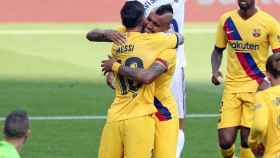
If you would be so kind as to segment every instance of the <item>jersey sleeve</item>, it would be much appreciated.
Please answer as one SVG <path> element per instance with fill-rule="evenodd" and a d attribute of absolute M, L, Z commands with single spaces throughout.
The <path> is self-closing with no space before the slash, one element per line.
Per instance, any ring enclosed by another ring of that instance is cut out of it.
<path fill-rule="evenodd" d="M 180 39 L 179 35 L 178 35 L 175 33 L 158 33 L 156 37 L 157 39 L 156 45 L 162 47 L 164 48 L 162 49 L 172 49 L 177 48 L 178 44 L 180 43 L 182 39 Z"/>
<path fill-rule="evenodd" d="M 273 19 L 270 25 L 271 29 L 271 30 L 269 34 L 269 42 L 274 53 L 275 52 L 280 52 L 280 26 L 278 22 L 274 19 Z"/>
<path fill-rule="evenodd" d="M 268 123 L 268 109 L 266 105 L 265 100 L 262 95 L 257 94 L 256 97 L 255 114 L 254 113 L 253 124 L 250 133 L 248 142 L 250 147 L 253 148 L 254 148 L 261 143 L 266 133 L 266 131 Z"/>
<path fill-rule="evenodd" d="M 217 27 L 216 34 L 216 41 L 215 46 L 219 48 L 226 48 L 227 44 L 227 40 L 224 28 L 225 19 L 223 15 L 219 20 Z"/>
<path fill-rule="evenodd" d="M 156 59 L 156 62 L 159 62 L 166 67 L 166 71 L 168 69 L 171 69 L 169 68 L 176 65 L 176 50 L 174 49 L 167 49 L 163 51 L 162 51 Z"/>
<path fill-rule="evenodd" d="M 126 32 L 126 28 L 122 25 L 121 25 L 117 27 L 116 30 L 118 32 L 125 33 Z"/>

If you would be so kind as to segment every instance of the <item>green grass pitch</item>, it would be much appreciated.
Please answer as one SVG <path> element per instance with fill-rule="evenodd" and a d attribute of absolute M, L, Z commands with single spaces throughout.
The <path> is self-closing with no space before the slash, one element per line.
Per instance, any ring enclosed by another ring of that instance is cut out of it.
<path fill-rule="evenodd" d="M 33 116 L 74 116 L 97 115 L 106 115 L 106 110 L 112 101 L 113 93 L 106 85 L 100 67 L 100 61 L 106 57 L 110 52 L 110 44 L 102 43 L 91 43 L 86 40 L 84 34 L 32 34 L 26 33 L 22 34 L 18 33 L 9 34 L 4 31 L 13 32 L 13 30 L 52 30 L 90 30 L 94 28 L 112 28 L 116 24 L 0 24 L 0 117 L 4 117 L 9 112 L 16 109 L 25 109 Z M 98 147 L 100 134 L 105 120 L 46 120 L 42 121 L 34 120 L 31 126 L 32 136 L 25 146 L 21 154 L 23 158 L 72 158 L 97 157 Z M 219 101 L 222 91 L 221 87 L 215 87 L 210 84 L 211 71 L 210 62 L 210 55 L 213 47 L 214 39 L 214 33 L 193 33 L 187 32 L 185 35 L 185 47 L 187 63 L 186 67 L 187 89 L 187 112 L 193 114 L 217 114 L 219 106 Z M 212 158 L 219 157 L 216 129 L 217 118 L 190 118 L 186 120 L 186 141 L 184 155 L 185 158 Z M 215 24 L 187 24 L 185 29 L 215 28 Z M 4 125 L 0 120 L 0 126 Z"/>

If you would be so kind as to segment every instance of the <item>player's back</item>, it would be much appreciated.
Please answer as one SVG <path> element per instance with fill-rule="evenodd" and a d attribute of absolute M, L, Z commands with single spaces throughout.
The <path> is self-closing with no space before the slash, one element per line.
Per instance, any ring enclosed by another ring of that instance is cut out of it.
<path fill-rule="evenodd" d="M 121 46 L 113 45 L 112 53 L 115 58 L 122 64 L 134 68 L 142 68 L 146 69 L 153 63 L 160 52 L 166 49 L 171 48 L 175 48 L 177 45 L 177 36 L 174 34 L 166 34 L 160 33 L 154 34 L 150 34 L 135 32 L 127 32 L 127 43 Z M 116 75 L 116 86 L 116 95 L 111 107 L 108 112 L 108 121 L 116 121 L 136 117 L 151 114 L 157 111 L 153 105 L 155 89 L 155 83 L 148 84 L 142 85 L 134 81 L 120 75 Z"/>
<path fill-rule="evenodd" d="M 264 91 L 257 95 L 257 97 L 261 97 L 262 99 L 266 104 L 262 106 L 266 106 L 268 111 L 268 124 L 264 140 L 265 150 L 265 154 L 264 158 L 276 158 L 276 155 L 280 157 L 280 85 L 274 87 L 272 87 Z"/>
<path fill-rule="evenodd" d="M 161 120 L 167 120 L 178 117 L 178 112 L 176 103 L 175 99 L 172 94 L 171 89 L 171 83 L 173 75 L 175 71 L 176 65 L 176 49 L 169 49 L 164 51 L 164 53 L 161 53 L 159 57 L 158 56 L 159 60 L 163 55 L 169 57 L 164 57 L 165 59 L 168 58 L 168 69 L 155 80 L 155 99 L 154 103 L 158 111 L 157 113 L 157 117 Z"/>
<path fill-rule="evenodd" d="M 13 145 L 5 141 L 0 141 L 0 158 L 20 158 L 20 157 L 17 151 Z"/>

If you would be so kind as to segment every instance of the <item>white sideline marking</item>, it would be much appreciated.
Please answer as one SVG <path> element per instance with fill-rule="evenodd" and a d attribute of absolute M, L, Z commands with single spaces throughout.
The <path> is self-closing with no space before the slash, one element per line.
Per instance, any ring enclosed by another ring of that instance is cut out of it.
<path fill-rule="evenodd" d="M 47 120 L 102 120 L 106 119 L 106 116 L 101 115 L 99 116 L 33 116 L 29 118 L 32 120 L 44 120 L 42 121 Z M 218 114 L 187 114 L 186 117 L 189 118 L 213 118 L 218 117 Z M 0 117 L 0 121 L 3 121 L 5 119 L 4 117 Z"/>
<path fill-rule="evenodd" d="M 84 35 L 90 30 L 44 30 L 36 29 L 34 30 L 0 30 L 0 34 L 3 35 L 27 35 L 25 34 L 32 35 Z M 184 33 L 191 34 L 204 34 L 206 33 L 211 34 L 215 33 L 215 29 L 208 29 L 210 28 L 201 29 L 197 28 L 199 29 L 184 29 Z"/>

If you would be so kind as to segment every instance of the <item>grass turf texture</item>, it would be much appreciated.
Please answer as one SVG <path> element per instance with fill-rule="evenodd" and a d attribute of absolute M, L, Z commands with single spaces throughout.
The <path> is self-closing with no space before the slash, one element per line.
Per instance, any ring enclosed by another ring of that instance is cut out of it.
<path fill-rule="evenodd" d="M 18 108 L 25 109 L 33 116 L 38 116 L 105 115 L 108 107 L 112 100 L 113 96 L 112 92 L 106 85 L 100 67 L 100 61 L 105 58 L 110 52 L 110 44 L 101 43 L 94 44 L 87 41 L 84 34 L 46 34 L 42 35 L 38 34 L 1 34 L 0 39 L 1 43 L 0 50 L 0 116 L 3 117 L 9 112 Z M 25 147 L 22 153 L 22 157 L 37 158 L 61 158 L 96 157 L 98 149 L 99 139 L 104 120 L 70 120 L 66 121 L 32 121 L 32 137 Z M 210 56 L 213 47 L 214 39 L 214 34 L 205 33 L 197 34 L 187 33 L 185 36 L 185 47 L 187 63 L 186 67 L 187 87 L 187 92 L 188 113 L 217 113 L 219 100 L 221 93 L 221 87 L 217 88 L 211 85 L 209 78 L 211 77 Z M 201 119 L 188 119 L 186 122 L 186 144 L 184 157 L 193 158 L 218 157 L 216 130 L 216 126 L 217 118 L 205 118 Z M 0 31 L 11 30 L 82 30 L 89 30 L 93 28 L 112 28 L 115 24 L 12 24 L 2 25 L 0 27 Z M 185 28 L 214 28 L 214 24 L 188 24 Z M 0 122 L 1 127 L 4 123 Z"/>

